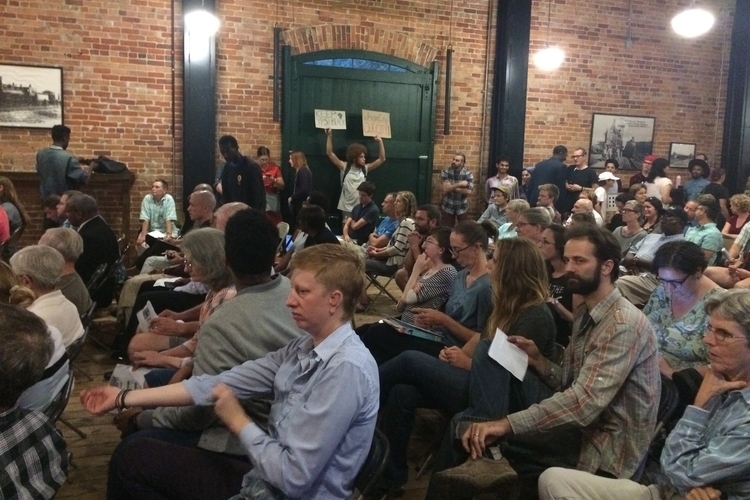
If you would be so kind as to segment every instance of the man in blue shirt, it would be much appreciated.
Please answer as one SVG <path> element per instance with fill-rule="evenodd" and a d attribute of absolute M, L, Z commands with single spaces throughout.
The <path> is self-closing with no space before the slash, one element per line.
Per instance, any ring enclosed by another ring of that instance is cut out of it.
<path fill-rule="evenodd" d="M 42 199 L 51 194 L 61 195 L 67 190 L 79 187 L 89 179 L 90 166 L 81 166 L 77 158 L 67 151 L 70 139 L 71 130 L 65 125 L 54 125 L 51 131 L 53 143 L 50 147 L 39 150 L 36 156 L 36 169 L 40 178 L 40 191 Z"/>
<path fill-rule="evenodd" d="M 688 406 L 675 428 L 669 435 L 661 456 L 661 471 L 665 477 L 662 484 L 642 485 L 627 479 L 610 479 L 583 472 L 559 468 L 547 469 L 539 479 L 539 497 L 543 500 L 572 499 L 662 499 L 666 500 L 691 499 L 721 499 L 738 500 L 747 498 L 750 491 L 750 455 L 747 443 L 750 438 L 750 422 L 747 417 L 750 407 L 750 322 L 750 292 L 746 288 L 719 293 L 707 300 L 706 309 L 709 315 L 707 332 L 703 338 L 709 353 L 710 366 L 704 376 L 693 405 Z"/>
<path fill-rule="evenodd" d="M 704 160 L 694 159 L 688 163 L 688 169 L 691 174 L 691 179 L 685 183 L 684 188 L 688 200 L 695 200 L 710 182 L 707 178 L 706 178 L 709 172 L 709 166 Z"/>
<path fill-rule="evenodd" d="M 286 301 L 296 324 L 306 335 L 256 361 L 249 361 L 216 376 L 206 375 L 194 377 L 180 384 L 130 392 L 107 386 L 84 391 L 80 398 L 88 411 L 99 414 L 128 406 L 187 405 L 213 405 L 216 414 L 230 431 L 239 436 L 252 466 L 249 472 L 235 460 L 194 448 L 148 439 L 130 441 L 124 450 L 116 472 L 122 480 L 122 491 L 108 491 L 108 498 L 216 498 L 215 482 L 228 484 L 242 494 L 234 498 L 272 498 L 351 499 L 354 480 L 369 453 L 379 405 L 379 377 L 375 361 L 352 329 L 351 322 L 359 293 L 364 286 L 364 267 L 361 258 L 351 250 L 339 245 L 322 244 L 299 251 L 291 264 L 292 289 Z M 237 397 L 273 399 L 267 429 L 258 426 L 238 402 Z M 146 460 L 151 466 L 134 466 Z"/>
<path fill-rule="evenodd" d="M 717 257 L 723 246 L 723 237 L 715 222 L 714 222 L 719 213 L 719 209 L 712 195 L 702 195 L 697 198 L 698 206 L 695 212 L 698 225 L 687 230 L 685 236 L 685 240 L 693 242 L 700 246 L 710 266 L 716 262 Z"/>
<path fill-rule="evenodd" d="M 555 202 L 555 207 L 561 214 L 566 211 L 569 207 L 566 184 L 567 172 L 567 165 L 563 162 L 567 159 L 568 151 L 565 146 L 559 145 L 554 148 L 552 157 L 536 164 L 531 175 L 528 200 L 531 206 L 535 206 L 537 202 L 539 194 L 539 186 L 546 184 L 553 184 L 557 186 L 560 194 L 559 198 Z"/>

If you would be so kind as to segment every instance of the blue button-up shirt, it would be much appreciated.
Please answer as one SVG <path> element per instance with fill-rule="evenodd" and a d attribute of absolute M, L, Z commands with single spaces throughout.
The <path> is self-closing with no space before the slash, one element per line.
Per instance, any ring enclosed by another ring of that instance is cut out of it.
<path fill-rule="evenodd" d="M 183 383 L 197 405 L 213 404 L 212 390 L 219 382 L 228 385 L 240 399 L 261 398 L 273 400 L 267 433 L 254 423 L 248 424 L 239 436 L 254 467 L 243 479 L 243 488 L 261 478 L 291 497 L 311 499 L 347 499 L 351 497 L 355 479 L 368 454 L 374 432 L 379 403 L 379 378 L 376 362 L 347 322 L 315 347 L 311 337 L 305 336 L 256 361 L 249 361 L 217 376 L 198 376 Z"/>

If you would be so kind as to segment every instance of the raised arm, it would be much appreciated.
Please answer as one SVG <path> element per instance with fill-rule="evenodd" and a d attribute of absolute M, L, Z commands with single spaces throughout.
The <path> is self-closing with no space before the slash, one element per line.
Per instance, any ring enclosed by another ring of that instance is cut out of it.
<path fill-rule="evenodd" d="M 326 137 L 326 154 L 332 163 L 340 170 L 344 170 L 346 166 L 346 163 L 338 158 L 333 151 L 332 136 L 332 129 L 325 129 Z"/>
<path fill-rule="evenodd" d="M 378 134 L 373 138 L 378 142 L 379 148 L 379 154 L 378 159 L 367 165 L 367 172 L 374 170 L 380 166 L 386 159 L 384 145 L 382 138 Z"/>

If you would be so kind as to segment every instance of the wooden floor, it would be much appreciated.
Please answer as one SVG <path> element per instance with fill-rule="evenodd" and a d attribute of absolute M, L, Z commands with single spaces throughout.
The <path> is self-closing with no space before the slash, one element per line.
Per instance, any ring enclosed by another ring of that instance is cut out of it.
<path fill-rule="evenodd" d="M 76 361 L 75 387 L 68 405 L 62 417 L 87 435 L 83 439 L 62 423 L 58 424 L 72 453 L 74 466 L 71 470 L 67 483 L 60 490 L 56 498 L 60 500 L 74 499 L 79 500 L 100 500 L 106 497 L 106 478 L 109 460 L 112 452 L 119 441 L 119 432 L 112 424 L 112 416 L 99 417 L 91 416 L 82 409 L 79 399 L 80 390 L 106 383 L 102 375 L 114 368 L 115 363 L 110 359 L 108 352 L 89 341 Z M 418 424 L 411 442 L 411 452 L 414 467 L 421 461 L 423 454 L 436 439 L 443 425 L 434 413 L 427 412 L 418 414 Z M 396 314 L 395 304 L 383 294 L 373 304 L 365 314 L 357 314 L 355 322 L 359 325 L 376 321 L 383 317 Z M 115 329 L 114 318 L 104 317 L 95 320 L 91 335 L 107 343 L 111 341 Z M 423 499 L 429 478 L 425 476 L 420 481 L 410 480 L 405 493 L 400 498 L 404 500 Z M 392 284 L 388 289 L 394 291 L 398 298 L 398 290 Z M 91 376 L 93 380 L 88 380 L 83 372 Z M 371 298 L 376 295 L 371 287 Z M 412 466 L 412 477 L 416 474 Z"/>

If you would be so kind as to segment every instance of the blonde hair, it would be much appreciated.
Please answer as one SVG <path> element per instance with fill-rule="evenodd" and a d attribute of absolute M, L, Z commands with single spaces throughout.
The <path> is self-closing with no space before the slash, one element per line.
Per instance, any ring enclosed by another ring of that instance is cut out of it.
<path fill-rule="evenodd" d="M 414 218 L 417 206 L 417 202 L 415 197 L 413 193 L 409 191 L 399 191 L 396 195 L 401 197 L 404 203 L 404 212 L 401 214 L 397 214 L 402 218 Z"/>
<path fill-rule="evenodd" d="M 20 280 L 9 265 L 5 261 L 0 261 L 0 303 L 15 305 L 25 308 L 27 308 L 36 298 L 33 292 L 29 289 L 20 285 Z"/>
<path fill-rule="evenodd" d="M 518 214 L 520 214 L 525 211 L 529 209 L 530 207 L 529 203 L 525 200 L 521 199 L 513 199 L 508 203 L 506 207 L 506 211 L 511 210 Z"/>
<path fill-rule="evenodd" d="M 331 243 L 312 246 L 297 252 L 291 262 L 289 268 L 292 273 L 297 269 L 314 272 L 317 281 L 324 285 L 329 292 L 339 290 L 343 297 L 343 305 L 344 319 L 349 320 L 354 317 L 355 308 L 361 293 L 365 286 L 364 261 L 355 251 L 346 246 Z"/>
<path fill-rule="evenodd" d="M 525 310 L 533 306 L 544 304 L 547 298 L 549 285 L 545 262 L 536 244 L 526 238 L 510 238 L 498 240 L 496 244 L 496 253 L 502 257 L 495 263 L 491 276 L 493 300 L 493 309 L 488 324 L 487 338 L 493 338 L 497 328 L 509 334 L 513 334 L 509 330 Z"/>
<path fill-rule="evenodd" d="M 730 206 L 735 205 L 739 212 L 746 213 L 750 213 L 750 196 L 743 194 L 736 194 L 730 198 Z"/>
<path fill-rule="evenodd" d="M 290 155 L 291 163 L 292 161 L 292 165 L 296 170 L 303 167 L 307 167 L 307 163 L 306 158 L 303 152 L 299 151 L 293 151 Z"/>

